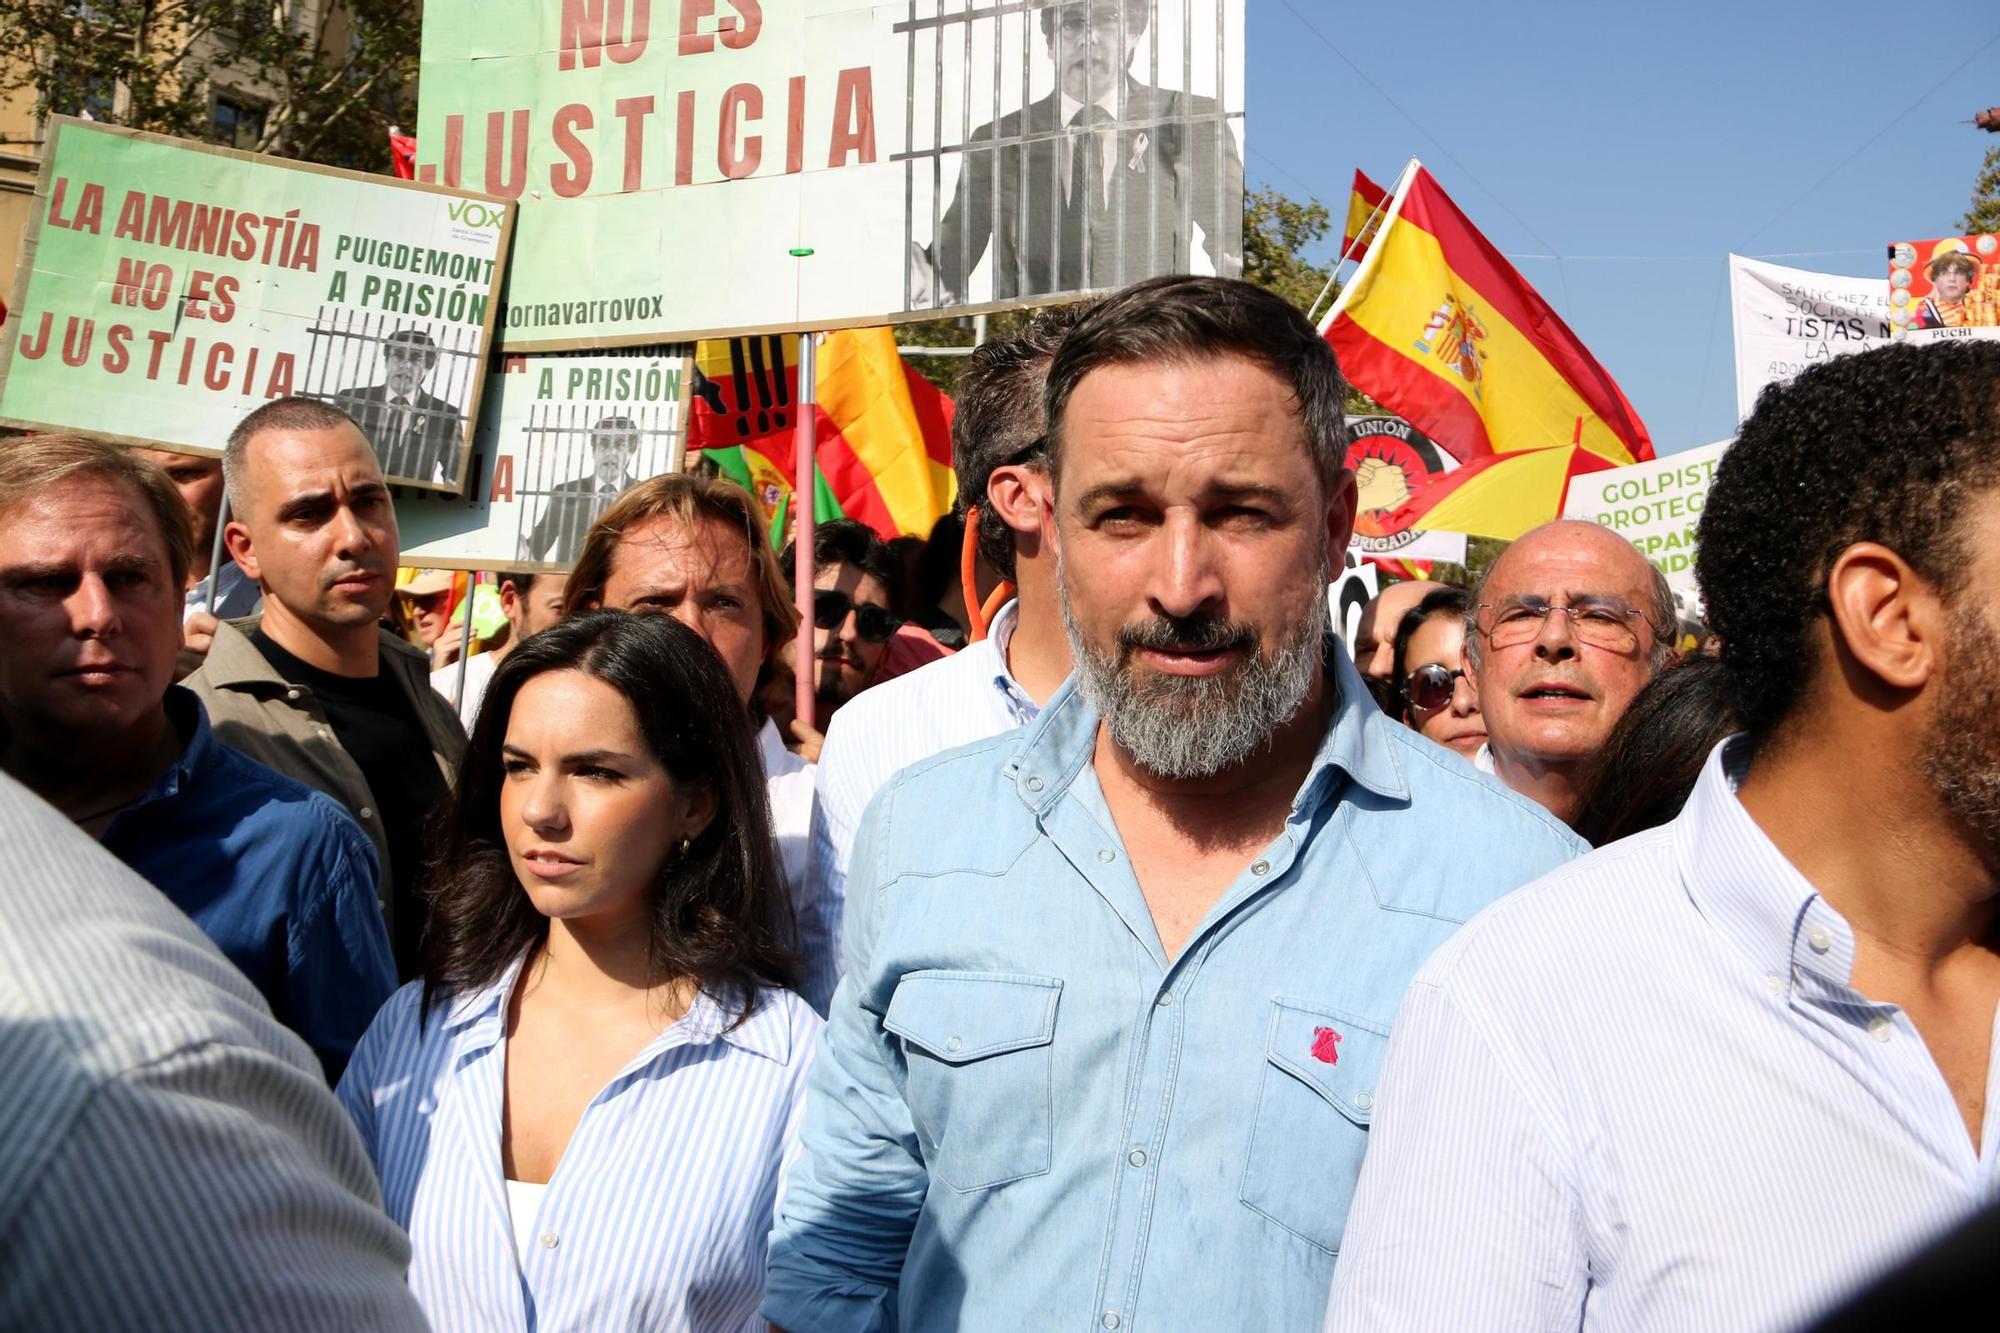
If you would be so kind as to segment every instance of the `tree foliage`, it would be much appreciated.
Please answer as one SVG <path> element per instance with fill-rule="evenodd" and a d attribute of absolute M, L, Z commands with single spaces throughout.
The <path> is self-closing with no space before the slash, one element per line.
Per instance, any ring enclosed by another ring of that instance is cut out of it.
<path fill-rule="evenodd" d="M 0 94 L 32 89 L 41 113 L 87 113 L 96 120 L 187 138 L 225 138 L 216 113 L 218 92 L 246 114 L 233 119 L 235 145 L 321 163 L 380 170 L 387 162 L 386 130 L 391 123 L 413 125 L 421 8 L 404 0 L 346 0 L 342 3 L 258 0 L 17 0 L 0 8 Z"/>
<path fill-rule="evenodd" d="M 1961 231 L 1966 234 L 2000 233 L 2000 147 L 1987 151 L 1981 173 L 1976 179 L 1970 208 L 1960 221 Z"/>
<path fill-rule="evenodd" d="M 1244 279 L 1282 296 L 1302 310 L 1308 310 L 1327 284 L 1330 271 L 1305 259 L 1305 250 L 1326 237 L 1332 221 L 1328 207 L 1317 199 L 1299 202 L 1270 187 L 1246 192 L 1244 211 Z"/>

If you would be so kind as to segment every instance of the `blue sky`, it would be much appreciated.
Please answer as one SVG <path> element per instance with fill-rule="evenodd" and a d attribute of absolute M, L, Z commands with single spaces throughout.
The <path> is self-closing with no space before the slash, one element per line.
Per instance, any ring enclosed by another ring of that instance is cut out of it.
<path fill-rule="evenodd" d="M 1343 0 L 1247 0 L 1247 181 L 1325 200 L 1339 218 L 1356 165 L 1386 185 L 1414 154 L 1573 327 L 1623 387 L 1663 454 L 1729 436 L 1736 422 L 1725 256 L 1733 250 L 1824 273 L 1885 274 L 1887 242 L 1955 233 L 1985 151 L 2000 141 L 1966 123 L 1978 109 L 2000 104 L 2000 11 L 1976 4 L 1942 9 L 1834 2 L 1612 3 L 1347 3 Z"/>

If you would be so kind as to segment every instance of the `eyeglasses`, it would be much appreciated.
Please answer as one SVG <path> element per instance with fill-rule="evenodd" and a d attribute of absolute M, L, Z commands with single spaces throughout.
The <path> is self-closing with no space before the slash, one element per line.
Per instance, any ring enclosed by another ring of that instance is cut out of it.
<path fill-rule="evenodd" d="M 1490 625 L 1481 628 L 1496 650 L 1527 644 L 1539 637 L 1550 614 L 1559 612 L 1568 616 L 1570 634 L 1581 643 L 1616 653 L 1632 652 L 1640 645 L 1635 620 L 1653 630 L 1656 640 L 1663 634 L 1643 611 L 1611 595 L 1578 597 L 1566 606 L 1555 605 L 1540 596 L 1523 596 L 1478 605 L 1479 612 L 1492 611 Z"/>
<path fill-rule="evenodd" d="M 902 624 L 902 620 L 876 603 L 855 602 L 849 595 L 836 589 L 824 589 L 814 592 L 814 623 L 817 628 L 830 631 L 840 628 L 850 613 L 854 614 L 857 635 L 865 641 L 877 644 L 885 643 Z"/>
<path fill-rule="evenodd" d="M 1440 664 L 1427 664 L 1410 671 L 1404 683 L 1404 695 L 1415 712 L 1432 713 L 1442 709 L 1451 703 L 1455 690 L 1455 682 L 1467 674 L 1461 669 L 1448 669 Z"/>

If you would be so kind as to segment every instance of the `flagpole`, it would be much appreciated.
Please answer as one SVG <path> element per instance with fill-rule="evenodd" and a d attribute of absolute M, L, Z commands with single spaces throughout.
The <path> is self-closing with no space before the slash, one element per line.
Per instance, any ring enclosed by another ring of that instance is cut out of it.
<path fill-rule="evenodd" d="M 794 581 L 799 619 L 795 673 L 795 712 L 798 720 L 817 729 L 814 676 L 814 564 L 813 551 L 816 511 L 816 425 L 817 407 L 814 335 L 809 332 L 799 334 L 797 370 L 799 420 L 796 429 L 796 467 L 793 497 L 794 527 Z"/>
<path fill-rule="evenodd" d="M 1422 168 L 1419 160 L 1412 156 L 1396 182 L 1388 209 L 1375 235 L 1352 280 L 1344 286 L 1332 305 L 1315 325 L 1324 336 L 1334 319 L 1344 307 L 1362 277 L 1377 262 L 1384 249 L 1382 243 L 1400 214 L 1401 208 L 1417 171 Z"/>
<path fill-rule="evenodd" d="M 224 549 L 224 533 L 230 518 L 228 494 L 225 488 L 219 506 L 215 534 L 212 544 L 208 591 L 205 610 L 213 617 L 219 600 L 219 582 L 220 566 Z"/>
<path fill-rule="evenodd" d="M 1389 206 L 1389 201 L 1385 199 L 1371 207 L 1370 214 L 1353 237 L 1348 240 L 1330 273 L 1328 279 L 1310 304 L 1307 312 L 1309 320 L 1314 318 L 1314 314 L 1335 284 L 1340 270 L 1349 259 L 1355 246 L 1359 244 L 1377 218 L 1383 215 Z"/>

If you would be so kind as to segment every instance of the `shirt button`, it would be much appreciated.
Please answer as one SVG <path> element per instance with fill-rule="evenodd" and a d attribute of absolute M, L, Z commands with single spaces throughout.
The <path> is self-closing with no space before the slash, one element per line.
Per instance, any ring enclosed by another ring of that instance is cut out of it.
<path fill-rule="evenodd" d="M 544 1233 L 540 1236 L 540 1242 L 544 1248 L 551 1249 L 556 1248 L 559 1242 L 559 1238 L 557 1234 L 552 1232 Z"/>
<path fill-rule="evenodd" d="M 333 735 L 330 729 L 326 727 L 321 727 L 316 730 L 320 738 L 327 740 L 333 739 Z"/>
<path fill-rule="evenodd" d="M 1100 1322 L 1102 1327 L 1107 1330 L 1117 1330 L 1121 1325 L 1120 1316 L 1114 1311 L 1106 1311 L 1102 1316 Z"/>
<path fill-rule="evenodd" d="M 961 1037 L 953 1036 L 948 1039 L 946 1043 L 946 1049 L 951 1052 L 958 1052 L 962 1047 L 963 1043 Z"/>
<path fill-rule="evenodd" d="M 1809 928 L 1807 932 L 1807 939 L 1810 946 L 1815 952 L 1824 953 L 1831 948 L 1831 936 L 1823 926 L 1815 925 Z"/>
<path fill-rule="evenodd" d="M 1252 863 L 1250 868 L 1253 875 L 1258 876 L 1262 876 L 1268 873 L 1270 869 L 1270 863 L 1264 859 L 1260 859 Z"/>
<path fill-rule="evenodd" d="M 1892 1023 L 1886 1018 L 1878 1017 L 1870 1022 L 1868 1029 L 1869 1033 L 1879 1042 L 1887 1043 L 1890 1039 L 1892 1034 Z"/>
<path fill-rule="evenodd" d="M 1039 777 L 1031 776 L 1025 780 L 1024 787 L 1030 792 L 1040 792 L 1043 788 L 1043 782 Z"/>
<path fill-rule="evenodd" d="M 286 696 L 287 700 L 292 701 L 297 701 L 301 696 L 301 691 L 295 688 L 287 689 Z"/>
<path fill-rule="evenodd" d="M 1146 1152 L 1140 1148 L 1134 1148 L 1128 1154 L 1128 1163 L 1134 1167 L 1143 1167 L 1148 1160 Z"/>
<path fill-rule="evenodd" d="M 1773 997 L 1781 996 L 1784 985 L 1783 978 L 1775 973 L 1766 977 L 1766 986 Z"/>
<path fill-rule="evenodd" d="M 1372 1108 L 1373 1102 L 1372 1093 L 1364 1091 L 1356 1094 L 1355 1103 L 1358 1109 L 1367 1110 Z"/>
<path fill-rule="evenodd" d="M 357 812 L 360 818 L 365 820 L 374 818 L 373 807 L 363 806 Z"/>
<path fill-rule="evenodd" d="M 1167 991 L 1160 994 L 1156 1000 L 1156 1005 L 1163 1008 L 1171 1005 L 1173 998 L 1172 991 Z"/>
<path fill-rule="evenodd" d="M 1115 859 L 1115 854 L 1111 849 L 1105 848 L 1097 851 L 1097 859 L 1102 863 L 1112 863 Z"/>

